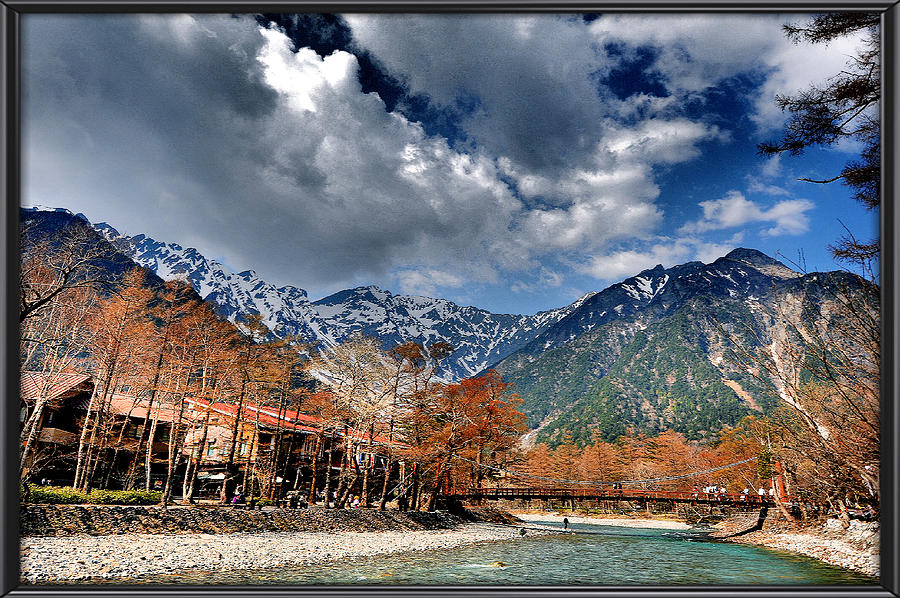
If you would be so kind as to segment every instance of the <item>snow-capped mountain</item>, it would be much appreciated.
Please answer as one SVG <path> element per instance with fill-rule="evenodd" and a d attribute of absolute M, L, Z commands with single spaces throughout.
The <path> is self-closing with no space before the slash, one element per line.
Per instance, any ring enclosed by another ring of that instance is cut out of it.
<path fill-rule="evenodd" d="M 825 329 L 840 313 L 839 292 L 877 297 L 878 288 L 855 275 L 843 272 L 801 274 L 757 250 L 737 249 L 709 264 L 692 262 L 667 268 L 658 266 L 584 297 L 569 306 L 528 316 L 493 313 L 439 299 L 392 294 L 375 286 L 348 289 L 313 302 L 300 287 L 276 287 L 249 271 L 235 273 L 191 248 L 159 242 L 142 235 L 126 237 L 107 224 L 97 224 L 98 240 L 108 251 L 101 266 L 121 274 L 138 263 L 154 273 L 153 284 L 162 284 L 162 279 L 182 278 L 232 322 L 241 314 L 259 314 L 277 337 L 293 336 L 329 347 L 358 333 L 379 337 L 387 348 L 411 339 L 428 345 L 442 339 L 457 348 L 444 364 L 443 379 L 448 381 L 476 374 L 494 366 L 523 399 L 522 408 L 539 441 L 558 442 L 568 437 L 577 442 L 591 442 L 598 436 L 611 442 L 630 429 L 652 435 L 670 429 L 694 439 L 704 438 L 726 426 L 735 426 L 744 416 L 773 409 L 780 399 L 755 377 L 735 349 L 735 339 L 750 352 L 758 349 L 780 361 L 790 332 L 782 314 L 819 314 Z M 23 211 L 21 217 L 51 234 L 64 227 L 92 227 L 85 217 L 60 209 L 32 209 Z"/>
<path fill-rule="evenodd" d="M 196 250 L 173 243 L 160 242 L 143 235 L 128 237 L 106 223 L 98 223 L 93 227 L 124 254 L 164 279 L 184 279 L 206 300 L 216 305 L 220 313 L 233 322 L 239 314 L 261 314 L 265 325 L 278 337 L 291 336 L 330 347 L 358 333 L 379 337 L 387 347 L 411 340 L 428 344 L 440 340 L 448 342 L 456 348 L 444 365 L 443 378 L 453 380 L 477 374 L 528 343 L 577 308 L 593 294 L 588 294 L 569 306 L 532 315 L 494 314 L 485 310 L 428 297 L 396 295 L 375 286 L 348 289 L 316 301 L 310 301 L 304 290 L 293 286 L 277 287 L 260 278 L 251 270 L 234 274 L 219 262 L 207 258 Z"/>
<path fill-rule="evenodd" d="M 568 342 L 597 327 L 615 320 L 645 320 L 650 312 L 664 313 L 700 293 L 731 298 L 741 298 L 751 301 L 771 296 L 773 280 L 787 280 L 801 276 L 776 260 L 756 250 L 739 248 L 710 264 L 694 261 L 668 268 L 658 265 L 591 295 L 556 324 L 544 331 L 529 344 L 531 350 L 546 350 Z"/>
<path fill-rule="evenodd" d="M 840 310 L 839 292 L 871 293 L 871 285 L 856 275 L 844 272 L 801 274 L 757 250 L 738 248 L 711 263 L 691 262 L 666 269 L 659 265 L 598 292 L 534 340 L 493 366 L 523 399 L 522 407 L 532 427 L 540 427 L 535 440 L 559 442 L 568 435 L 579 442 L 590 442 L 597 433 L 606 441 L 614 440 L 629 428 L 651 435 L 672 429 L 696 440 L 725 426 L 735 426 L 744 416 L 769 410 L 777 402 L 766 386 L 756 378 L 736 347 L 779 355 L 789 334 L 783 314 L 821 314 L 820 326 Z"/>

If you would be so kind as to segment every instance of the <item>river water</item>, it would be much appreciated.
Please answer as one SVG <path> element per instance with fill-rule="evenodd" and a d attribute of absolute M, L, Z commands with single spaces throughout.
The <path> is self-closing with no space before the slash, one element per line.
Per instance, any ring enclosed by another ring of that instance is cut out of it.
<path fill-rule="evenodd" d="M 578 533 L 526 537 L 517 541 L 492 542 L 449 549 L 358 558 L 327 564 L 259 571 L 213 572 L 188 572 L 172 578 L 154 578 L 155 583 L 252 585 L 265 584 L 330 584 L 523 585 L 571 585 L 798 584 L 876 584 L 877 580 L 791 553 L 746 545 L 703 541 L 699 534 L 659 529 L 642 529 L 582 524 L 570 526 Z"/>

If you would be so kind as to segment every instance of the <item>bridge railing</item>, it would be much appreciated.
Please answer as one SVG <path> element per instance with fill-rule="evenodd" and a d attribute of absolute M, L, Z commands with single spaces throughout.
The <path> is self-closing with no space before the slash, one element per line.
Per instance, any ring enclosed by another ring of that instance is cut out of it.
<path fill-rule="evenodd" d="M 526 487 L 514 488 L 472 487 L 464 491 L 460 490 L 450 493 L 461 498 L 502 499 L 530 498 L 534 499 L 549 498 L 605 500 L 654 500 L 688 502 L 731 502 L 758 505 L 774 505 L 774 497 L 766 495 L 735 493 L 710 493 L 701 491 L 622 489 L 587 487 L 570 488 L 566 487 Z M 785 496 L 782 502 L 799 502 L 796 496 Z"/>

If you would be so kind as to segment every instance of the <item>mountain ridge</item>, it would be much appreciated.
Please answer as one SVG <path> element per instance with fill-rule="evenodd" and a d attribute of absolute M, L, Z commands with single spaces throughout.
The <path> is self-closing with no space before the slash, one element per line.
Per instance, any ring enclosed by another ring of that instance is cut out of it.
<path fill-rule="evenodd" d="M 778 321 L 779 310 L 796 310 L 805 300 L 821 310 L 826 302 L 820 289 L 830 285 L 858 286 L 862 278 L 843 272 L 800 274 L 757 249 L 737 248 L 708 264 L 696 260 L 666 268 L 659 264 L 596 292 L 589 292 L 568 306 L 531 315 L 499 314 L 437 298 L 394 294 L 374 284 L 345 289 L 312 302 L 303 288 L 290 285 L 276 286 L 260 278 L 252 268 L 236 274 L 193 248 L 157 241 L 145 235 L 125 236 L 106 223 L 90 224 L 85 217 L 61 208 L 48 210 L 54 218 L 79 218 L 129 259 L 165 279 L 182 278 L 232 323 L 241 314 L 259 313 L 275 336 L 304 338 L 327 348 L 358 334 L 379 337 L 386 348 L 411 340 L 428 345 L 441 339 L 456 347 L 440 375 L 448 383 L 496 368 L 523 398 L 523 407 L 539 441 L 558 442 L 569 434 L 579 442 L 589 442 L 595 433 L 610 441 L 626 430 L 654 433 L 671 428 L 697 440 L 748 415 L 766 411 L 774 405 L 747 373 L 734 365 L 727 335 L 741 336 L 748 347 L 771 342 L 773 349 L 785 333 Z"/>
<path fill-rule="evenodd" d="M 443 365 L 442 378 L 451 381 L 474 375 L 523 345 L 588 299 L 592 294 L 588 293 L 568 306 L 538 312 L 533 315 L 497 314 L 472 306 L 461 306 L 445 299 L 395 294 L 372 285 L 342 290 L 312 302 L 304 289 L 292 285 L 276 286 L 258 277 L 252 269 L 235 274 L 219 262 L 207 258 L 194 248 L 186 248 L 179 244 L 157 241 L 144 234 L 125 236 L 106 222 L 93 225 L 107 240 L 137 263 L 151 270 L 163 279 L 180 278 L 188 282 L 203 299 L 215 304 L 219 313 L 231 321 L 241 314 L 260 314 L 265 325 L 278 337 L 292 337 L 331 347 L 359 333 L 379 337 L 387 347 L 411 340 L 428 345 L 442 339 L 456 348 Z"/>
<path fill-rule="evenodd" d="M 541 428 L 535 440 L 555 443 L 570 435 L 579 443 L 591 442 L 595 433 L 610 441 L 628 429 L 651 435 L 670 428 L 697 440 L 724 426 L 733 426 L 744 416 L 769 410 L 776 402 L 741 365 L 732 343 L 738 340 L 743 348 L 764 348 L 781 352 L 787 332 L 781 314 L 794 313 L 803 305 L 828 318 L 830 288 L 858 289 L 867 283 L 857 276 L 843 271 L 802 274 L 757 250 L 739 248 L 709 264 L 691 262 L 669 268 L 651 268 L 600 291 L 524 347 L 491 366 L 516 386 L 532 428 Z"/>

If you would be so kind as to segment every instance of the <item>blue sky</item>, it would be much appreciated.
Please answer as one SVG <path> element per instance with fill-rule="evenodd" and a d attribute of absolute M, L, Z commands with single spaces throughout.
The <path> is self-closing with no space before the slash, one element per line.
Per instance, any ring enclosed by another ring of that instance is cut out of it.
<path fill-rule="evenodd" d="M 710 261 L 741 245 L 792 261 L 802 254 L 809 270 L 837 269 L 825 247 L 843 234 L 841 222 L 863 240 L 877 235 L 877 217 L 854 202 L 845 186 L 803 183 L 798 177 L 833 177 L 858 148 L 848 145 L 773 158 L 758 156 L 757 143 L 777 139 L 784 117 L 773 103 L 775 93 L 793 93 L 840 70 L 860 40 L 839 40 L 826 47 L 794 45 L 785 40 L 780 26 L 804 15 L 480 15 L 209 16 L 165 15 L 78 16 L 28 15 L 23 18 L 23 204 L 66 207 L 126 232 L 191 246 L 239 271 L 251 268 L 271 283 L 301 286 L 314 299 L 348 287 L 375 284 L 393 292 L 436 296 L 498 312 L 529 313 L 559 306 L 659 263 L 668 266 L 692 260 Z"/>

